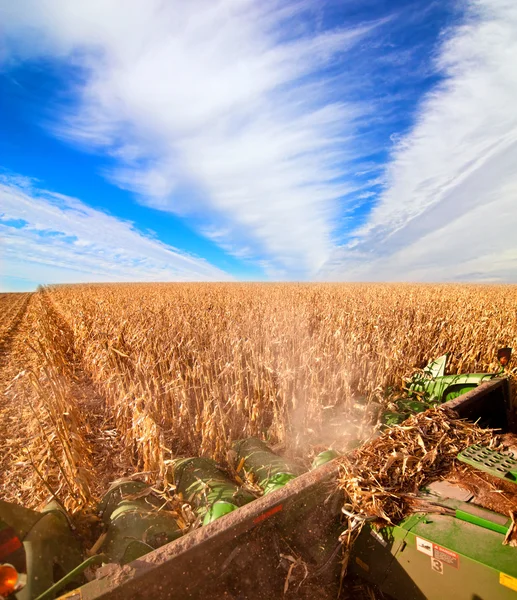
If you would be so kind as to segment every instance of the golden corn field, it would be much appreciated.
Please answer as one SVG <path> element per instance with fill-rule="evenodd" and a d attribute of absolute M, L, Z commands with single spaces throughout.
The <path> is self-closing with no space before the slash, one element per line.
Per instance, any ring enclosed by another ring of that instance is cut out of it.
<path fill-rule="evenodd" d="M 96 501 L 113 479 L 137 471 L 154 483 L 162 481 L 172 457 L 194 455 L 211 456 L 226 465 L 231 441 L 250 435 L 261 437 L 285 453 L 308 461 L 316 450 L 367 437 L 377 413 L 403 385 L 404 378 L 442 353 L 450 352 L 449 373 L 496 371 L 495 351 L 502 346 L 517 346 L 517 287 L 511 286 L 348 284 L 129 284 L 53 286 L 29 295 L 4 295 L 0 299 L 1 362 L 3 395 L 1 426 L 3 497 L 35 508 L 53 493 L 72 511 Z"/>

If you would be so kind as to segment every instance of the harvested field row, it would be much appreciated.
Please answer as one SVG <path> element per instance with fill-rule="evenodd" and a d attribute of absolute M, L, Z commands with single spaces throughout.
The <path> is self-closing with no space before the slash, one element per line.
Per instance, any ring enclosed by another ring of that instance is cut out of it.
<path fill-rule="evenodd" d="M 44 503 L 55 494 L 66 507 L 73 508 L 94 503 L 108 487 L 114 473 L 121 477 L 132 469 L 130 461 L 124 462 L 124 453 L 120 447 L 120 439 L 104 400 L 95 389 L 74 352 L 72 336 L 66 325 L 42 294 L 35 294 L 20 327 L 13 339 L 13 347 L 3 373 L 3 394 L 6 402 L 2 408 L 2 431 L 0 437 L 4 480 L 3 499 L 34 507 Z"/>
<path fill-rule="evenodd" d="M 211 456 L 225 465 L 231 441 L 250 435 L 262 437 L 284 453 L 308 463 L 315 452 L 326 447 L 343 448 L 354 439 L 368 438 L 377 414 L 403 386 L 403 378 L 444 352 L 451 352 L 450 372 L 495 372 L 497 347 L 517 345 L 517 290 L 513 286 L 274 284 L 115 284 L 49 287 L 35 295 L 33 320 L 29 338 L 32 365 L 11 387 L 32 424 L 31 455 L 40 472 L 30 484 L 41 493 L 31 495 L 41 501 L 51 486 L 71 509 L 86 505 L 101 491 L 96 486 L 130 471 L 144 472 L 152 482 L 162 481 L 170 458 L 191 455 Z M 12 461 L 10 481 L 16 482 L 17 465 Z"/>
<path fill-rule="evenodd" d="M 4 353 L 8 350 L 9 341 L 20 322 L 26 310 L 31 294 L 29 293 L 19 293 L 15 294 L 0 294 L 0 355 Z"/>

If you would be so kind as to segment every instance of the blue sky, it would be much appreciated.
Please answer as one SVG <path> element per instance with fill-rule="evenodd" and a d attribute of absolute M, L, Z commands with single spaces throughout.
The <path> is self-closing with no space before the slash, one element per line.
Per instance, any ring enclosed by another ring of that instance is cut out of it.
<path fill-rule="evenodd" d="M 86 4 L 61 0 L 0 0 L 3 36 L 0 40 L 0 284 L 2 291 L 34 289 L 37 284 L 94 281 L 255 280 L 430 281 L 517 282 L 516 210 L 517 165 L 517 7 L 512 0 L 363 1 L 181 0 L 92 0 Z"/>

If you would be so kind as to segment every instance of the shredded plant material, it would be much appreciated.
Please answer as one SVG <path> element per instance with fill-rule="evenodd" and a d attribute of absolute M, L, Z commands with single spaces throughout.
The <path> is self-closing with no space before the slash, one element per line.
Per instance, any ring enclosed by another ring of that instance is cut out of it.
<path fill-rule="evenodd" d="M 399 521 L 415 510 L 418 501 L 416 497 L 419 489 L 432 481 L 444 478 L 453 468 L 457 454 L 472 444 L 479 444 L 495 449 L 499 449 L 500 441 L 492 429 L 483 429 L 473 423 L 459 419 L 455 412 L 440 406 L 411 417 L 402 424 L 394 426 L 376 438 L 341 459 L 341 473 L 339 484 L 346 494 L 345 511 L 366 518 L 373 519 L 374 524 L 379 527 Z"/>

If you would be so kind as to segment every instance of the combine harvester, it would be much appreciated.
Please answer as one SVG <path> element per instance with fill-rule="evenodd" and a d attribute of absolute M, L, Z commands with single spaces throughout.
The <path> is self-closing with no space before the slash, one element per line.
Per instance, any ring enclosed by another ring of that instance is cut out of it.
<path fill-rule="evenodd" d="M 341 463 L 332 449 L 317 455 L 310 472 L 272 452 L 264 442 L 250 437 L 233 445 L 237 469 L 253 475 L 263 494 L 258 498 L 241 483 L 233 480 L 212 460 L 204 458 L 177 459 L 173 471 L 174 485 L 193 508 L 202 526 L 185 534 L 172 513 L 163 509 L 163 500 L 141 481 L 119 481 L 107 492 L 98 508 L 107 532 L 96 545 L 95 555 L 84 558 L 65 511 L 54 501 L 41 513 L 0 501 L 0 598 L 15 600 L 46 600 L 58 597 L 70 600 L 98 600 L 216 598 L 336 598 L 341 588 L 344 492 L 337 487 Z M 476 495 L 455 484 L 439 481 L 421 490 L 420 499 L 441 510 L 415 513 L 395 525 L 374 529 L 363 515 L 347 515 L 347 519 L 365 523 L 349 555 L 348 570 L 395 599 L 509 600 L 517 598 L 517 548 L 502 544 L 513 523 L 511 517 L 478 506 Z M 443 403 L 463 418 L 506 432 L 512 431 L 514 414 L 508 380 L 500 373 L 445 376 L 446 356 L 430 364 L 409 383 L 413 398 L 398 402 L 399 413 L 383 415 L 388 426 L 430 406 Z M 517 487 L 517 456 L 497 454 L 483 447 L 462 448 L 458 459 L 476 468 L 481 478 L 487 473 Z M 511 349 L 503 349 L 497 354 L 503 368 L 508 364 Z"/>

